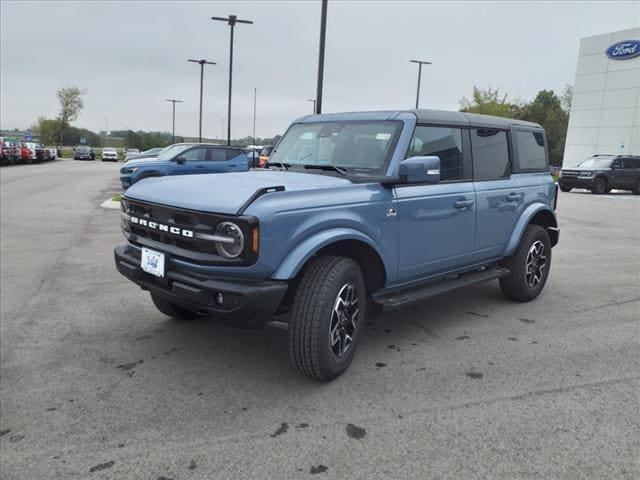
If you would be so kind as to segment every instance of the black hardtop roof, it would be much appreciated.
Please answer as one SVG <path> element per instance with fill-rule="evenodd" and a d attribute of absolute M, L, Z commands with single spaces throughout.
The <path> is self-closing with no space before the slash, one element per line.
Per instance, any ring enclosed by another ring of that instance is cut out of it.
<path fill-rule="evenodd" d="M 536 123 L 520 120 L 494 116 L 463 112 L 423 109 L 409 110 L 416 115 L 418 119 L 418 123 L 443 123 L 463 126 L 463 125 L 484 127 L 503 128 L 509 128 L 513 126 L 519 126 L 542 129 L 540 125 Z"/>
<path fill-rule="evenodd" d="M 405 110 L 373 111 L 334 113 L 307 116 L 300 118 L 297 122 L 364 120 L 393 120 L 402 114 L 409 113 L 415 115 L 418 123 L 473 127 L 496 128 L 508 129 L 512 127 L 522 127 L 538 129 L 543 129 L 539 124 L 522 120 L 463 112 L 427 109 L 407 109 Z"/>

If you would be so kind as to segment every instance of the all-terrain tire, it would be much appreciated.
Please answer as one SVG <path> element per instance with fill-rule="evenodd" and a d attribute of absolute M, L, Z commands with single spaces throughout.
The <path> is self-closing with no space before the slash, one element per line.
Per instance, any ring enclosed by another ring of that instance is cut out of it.
<path fill-rule="evenodd" d="M 192 319 L 197 316 L 197 314 L 170 301 L 163 297 L 151 293 L 151 297 L 154 304 L 159 311 L 164 314 L 171 317 L 179 319 L 188 320 Z"/>
<path fill-rule="evenodd" d="M 639 179 L 635 182 L 632 192 L 635 195 L 640 195 L 640 179 Z"/>
<path fill-rule="evenodd" d="M 563 192 L 570 192 L 572 189 L 572 187 L 569 187 L 560 185 L 560 190 Z"/>
<path fill-rule="evenodd" d="M 540 294 L 546 283 L 551 265 L 551 243 L 546 229 L 537 225 L 528 225 L 513 255 L 502 261 L 502 265 L 510 270 L 510 274 L 499 279 L 499 283 L 502 293 L 508 298 L 515 301 L 526 302 L 533 300 Z M 537 267 L 527 265 L 530 261 L 534 245 L 539 249 L 541 243 L 545 260 L 544 267 L 538 272 Z M 540 275 L 534 274 L 534 281 L 539 277 L 534 286 L 530 282 L 532 270 Z"/>
<path fill-rule="evenodd" d="M 323 256 L 314 260 L 303 273 L 294 297 L 289 328 L 289 351 L 291 362 L 303 374 L 313 379 L 324 382 L 332 380 L 344 372 L 350 365 L 363 330 L 363 326 L 366 316 L 366 296 L 365 283 L 361 269 L 356 262 L 348 258 L 336 256 Z M 343 349 L 342 335 L 346 331 L 330 327 L 340 323 L 337 319 L 347 317 L 351 320 L 343 324 L 349 327 L 351 341 L 344 340 L 344 345 L 348 345 L 341 354 L 334 351 Z M 341 306 L 337 297 L 344 297 L 345 288 L 353 293 L 355 302 L 344 302 Z M 345 312 L 358 312 L 353 315 L 347 313 L 342 317 L 335 311 L 348 303 L 353 303 L 352 309 L 347 308 Z M 331 343 L 339 336 L 341 340 L 336 343 Z M 330 330 L 337 334 L 330 337 Z"/>
<path fill-rule="evenodd" d="M 597 177 L 594 181 L 592 188 L 592 193 L 597 194 L 602 194 L 606 193 L 608 187 L 606 179 L 602 177 Z"/>

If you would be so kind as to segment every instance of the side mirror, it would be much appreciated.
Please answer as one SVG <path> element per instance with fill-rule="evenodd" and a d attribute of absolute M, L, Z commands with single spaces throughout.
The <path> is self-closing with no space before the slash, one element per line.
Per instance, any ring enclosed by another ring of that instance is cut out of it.
<path fill-rule="evenodd" d="M 414 156 L 406 159 L 400 162 L 398 174 L 402 183 L 407 184 L 421 183 L 434 184 L 440 182 L 440 159 L 436 156 Z"/>
<path fill-rule="evenodd" d="M 182 157 L 178 157 L 172 160 L 179 164 L 183 164 L 187 161 Z"/>

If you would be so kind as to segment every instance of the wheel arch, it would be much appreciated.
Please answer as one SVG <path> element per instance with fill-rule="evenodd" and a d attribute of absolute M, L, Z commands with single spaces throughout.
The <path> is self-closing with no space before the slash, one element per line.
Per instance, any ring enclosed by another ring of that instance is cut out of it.
<path fill-rule="evenodd" d="M 552 247 L 558 243 L 559 239 L 559 231 L 556 216 L 546 205 L 539 204 L 528 207 L 522 215 L 516 225 L 509 241 L 505 252 L 505 256 L 512 255 L 521 239 L 527 226 L 531 224 L 538 225 L 546 229 L 550 239 Z"/>
<path fill-rule="evenodd" d="M 383 287 L 387 280 L 388 268 L 375 242 L 363 233 L 353 229 L 345 228 L 337 228 L 323 231 L 303 241 L 288 254 L 272 276 L 275 280 L 294 280 L 306 268 L 313 259 L 323 255 L 333 255 L 346 257 L 355 260 L 362 269 L 368 293 Z"/>

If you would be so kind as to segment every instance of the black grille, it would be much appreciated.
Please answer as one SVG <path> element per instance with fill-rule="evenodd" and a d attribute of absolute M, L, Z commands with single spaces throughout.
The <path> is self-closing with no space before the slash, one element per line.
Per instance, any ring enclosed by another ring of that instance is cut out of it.
<path fill-rule="evenodd" d="M 122 209 L 129 216 L 122 219 L 123 230 L 129 241 L 136 245 L 157 248 L 161 247 L 176 256 L 196 260 L 203 263 L 237 263 L 241 264 L 254 263 L 254 252 L 249 251 L 251 234 L 251 228 L 258 222 L 252 217 L 231 217 L 224 215 L 200 212 L 127 199 L 122 199 Z M 213 241 L 195 238 L 197 233 L 213 235 L 219 222 L 233 220 L 241 229 L 245 237 L 246 254 L 235 260 L 225 259 L 218 255 Z M 141 220 L 161 224 L 177 233 L 162 231 L 158 228 L 152 228 L 140 224 Z M 187 237 L 182 234 L 185 230 L 194 234 Z M 130 217 L 137 217 L 138 223 L 131 221 Z"/>

